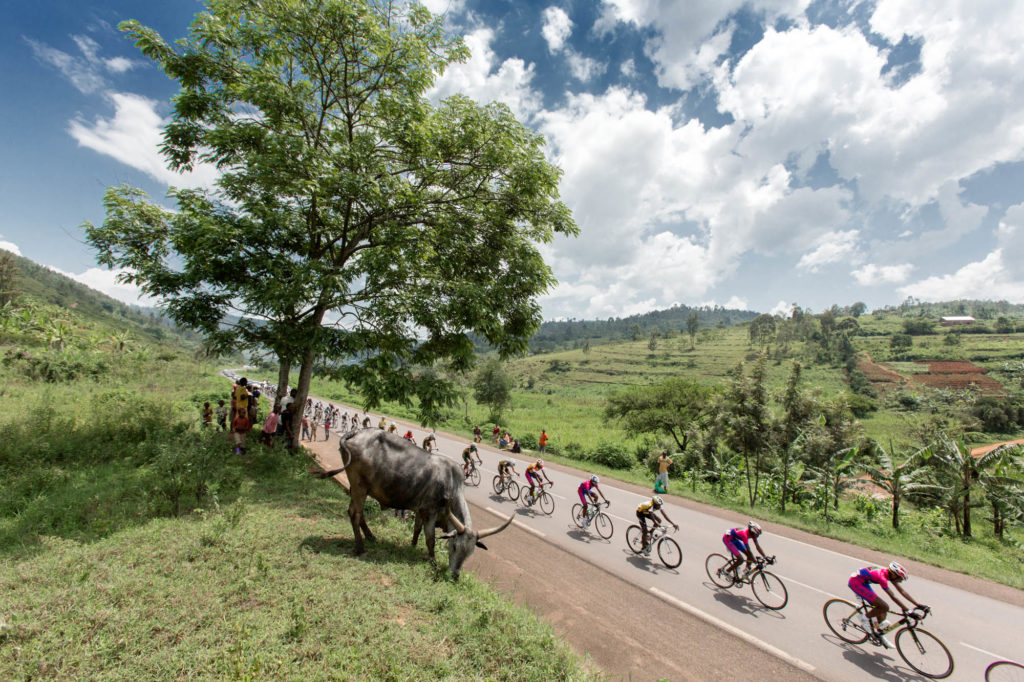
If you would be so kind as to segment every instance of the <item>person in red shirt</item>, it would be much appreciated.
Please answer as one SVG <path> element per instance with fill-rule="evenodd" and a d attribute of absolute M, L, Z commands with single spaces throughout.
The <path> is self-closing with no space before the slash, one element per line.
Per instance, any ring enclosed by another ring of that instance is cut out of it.
<path fill-rule="evenodd" d="M 538 452 L 542 453 L 546 452 L 546 446 L 548 441 L 548 437 L 545 430 L 543 428 L 539 439 L 539 443 Z"/>
<path fill-rule="evenodd" d="M 275 406 L 272 412 L 266 419 L 260 434 L 260 441 L 269 447 L 273 448 L 273 439 L 276 432 L 280 415 L 280 410 L 279 406 Z"/>
<path fill-rule="evenodd" d="M 236 416 L 232 423 L 232 435 L 235 445 L 234 453 L 237 455 L 245 455 L 246 451 L 245 447 L 247 434 L 252 428 L 252 424 L 248 417 L 248 412 L 240 409 L 236 411 Z"/>

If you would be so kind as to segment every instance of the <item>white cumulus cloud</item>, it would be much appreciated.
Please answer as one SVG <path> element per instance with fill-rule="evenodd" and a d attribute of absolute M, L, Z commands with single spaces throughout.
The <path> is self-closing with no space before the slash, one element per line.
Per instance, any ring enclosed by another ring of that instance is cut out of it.
<path fill-rule="evenodd" d="M 913 296 L 924 300 L 935 301 L 962 299 L 977 299 L 1004 300 L 1014 303 L 1024 303 L 1024 278 L 1016 277 L 1006 263 L 1010 260 L 1002 250 L 997 248 L 982 260 L 965 265 L 954 273 L 930 277 L 901 287 L 899 291 L 906 296 Z"/>
<path fill-rule="evenodd" d="M 21 256 L 22 254 L 18 246 L 12 242 L 0 238 L 0 250 L 5 250 L 10 252 L 16 255 Z"/>
<path fill-rule="evenodd" d="M 856 250 L 860 231 L 854 230 L 831 232 L 824 235 L 817 240 L 816 248 L 802 256 L 797 265 L 798 268 L 812 272 L 816 272 L 824 265 L 849 260 Z"/>
<path fill-rule="evenodd" d="M 67 272 L 48 265 L 53 270 L 97 291 L 101 292 L 117 300 L 127 304 L 152 307 L 158 304 L 159 300 L 145 295 L 136 285 L 118 282 L 118 277 L 125 271 L 121 269 L 112 270 L 102 267 L 91 267 L 80 273 Z"/>
<path fill-rule="evenodd" d="M 162 141 L 162 130 L 166 122 L 156 111 L 157 102 L 142 96 L 129 93 L 109 93 L 108 98 L 114 108 L 114 116 L 110 118 L 98 117 L 91 123 L 79 118 L 69 122 L 68 132 L 80 145 L 111 157 L 152 177 L 165 184 L 186 187 L 210 186 L 218 174 L 216 168 L 208 164 L 200 164 L 190 173 L 179 174 L 169 169 L 159 151 Z"/>
<path fill-rule="evenodd" d="M 552 6 L 545 9 L 542 13 L 542 35 L 547 43 L 550 53 L 556 53 L 561 51 L 572 32 L 573 23 L 565 11 L 558 6 Z"/>
<path fill-rule="evenodd" d="M 909 277 L 914 265 L 907 263 L 895 265 L 885 265 L 867 264 L 851 272 L 858 283 L 863 286 L 874 286 L 882 284 L 893 284 L 905 282 Z"/>

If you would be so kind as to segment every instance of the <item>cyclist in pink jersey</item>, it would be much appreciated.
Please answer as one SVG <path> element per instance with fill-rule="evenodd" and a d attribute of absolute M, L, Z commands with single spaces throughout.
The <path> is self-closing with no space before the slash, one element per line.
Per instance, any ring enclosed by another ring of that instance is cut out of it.
<path fill-rule="evenodd" d="M 894 561 L 885 568 L 871 566 L 863 568 L 851 575 L 848 585 L 852 591 L 873 607 L 861 615 L 862 625 L 867 633 L 875 633 L 886 647 L 892 648 L 892 644 L 879 631 L 884 631 L 890 624 L 886 617 L 889 610 L 888 604 L 872 590 L 871 584 L 877 584 L 892 598 L 902 611 L 908 610 L 889 588 L 890 582 L 895 586 L 898 592 L 918 608 L 927 611 L 928 607 L 917 602 L 903 589 L 901 583 L 908 579 L 908 573 L 902 565 Z"/>
<path fill-rule="evenodd" d="M 775 556 L 769 558 L 758 543 L 758 538 L 763 532 L 759 524 L 751 519 L 746 528 L 733 528 L 723 535 L 723 542 L 732 555 L 731 561 L 724 568 L 733 571 L 736 586 L 742 585 L 738 571 L 739 565 L 745 561 L 747 572 L 751 570 L 755 561 L 754 555 L 749 546 L 751 540 L 761 556 L 770 563 L 774 563 Z"/>
<path fill-rule="evenodd" d="M 578 492 L 583 508 L 583 516 L 586 518 L 588 507 L 588 498 L 592 499 L 595 504 L 598 502 L 597 493 L 607 502 L 607 498 L 599 487 L 599 479 L 597 475 L 592 475 L 589 480 L 583 481 L 578 487 Z"/>

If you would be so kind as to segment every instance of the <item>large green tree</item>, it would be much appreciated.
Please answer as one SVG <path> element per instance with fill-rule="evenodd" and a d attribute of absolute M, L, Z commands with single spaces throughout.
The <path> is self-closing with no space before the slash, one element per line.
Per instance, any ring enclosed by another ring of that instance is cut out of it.
<path fill-rule="evenodd" d="M 713 389 L 688 378 L 676 377 L 655 385 L 634 387 L 609 397 L 605 410 L 607 418 L 619 420 L 629 435 L 653 434 L 658 433 L 670 436 L 683 452 L 687 449 L 689 436 L 693 429 L 702 425 L 708 418 Z"/>
<path fill-rule="evenodd" d="M 554 283 L 536 244 L 578 231 L 567 208 L 558 199 L 559 170 L 545 160 L 542 137 L 523 126 L 503 104 L 478 105 L 459 95 L 432 106 L 425 94 L 447 65 L 469 56 L 461 41 L 445 36 L 441 21 L 420 5 L 370 0 L 208 0 L 207 11 L 197 15 L 186 39 L 171 45 L 155 31 L 131 20 L 120 27 L 180 86 L 162 150 L 171 169 L 188 170 L 198 162 L 215 163 L 222 173 L 211 190 L 171 190 L 176 211 L 161 210 L 137 190 L 120 187 L 107 191 L 107 219 L 101 227 L 85 225 L 102 264 L 128 269 L 123 278 L 164 299 L 172 318 L 214 336 L 221 346 L 258 339 L 288 362 L 299 363 L 298 402 L 304 401 L 315 363 L 324 358 L 333 360 L 336 373 L 360 391 L 368 408 L 388 399 L 418 403 L 422 420 L 430 422 L 455 398 L 446 370 L 465 372 L 475 362 L 471 334 L 484 339 L 504 357 L 522 351 L 541 321 L 537 297 Z M 249 320 L 251 334 L 222 326 L 232 311 Z M 420 371 L 436 365 L 442 372 Z"/>
<path fill-rule="evenodd" d="M 505 371 L 500 361 L 496 358 L 492 358 L 481 367 L 474 380 L 473 387 L 474 397 L 476 401 L 489 407 L 491 421 L 500 422 L 503 414 L 511 404 L 512 400 L 511 390 L 513 385 L 512 379 Z"/>

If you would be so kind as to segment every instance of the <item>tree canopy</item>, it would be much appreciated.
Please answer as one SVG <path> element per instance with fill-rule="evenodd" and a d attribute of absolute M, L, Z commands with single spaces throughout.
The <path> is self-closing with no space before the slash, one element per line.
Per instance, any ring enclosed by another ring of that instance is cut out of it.
<path fill-rule="evenodd" d="M 300 362 L 299 399 L 304 400 L 314 364 L 323 357 L 334 360 L 335 372 L 361 392 L 368 408 L 387 400 L 418 401 L 422 420 L 431 422 L 454 397 L 452 384 L 424 366 L 464 372 L 475 362 L 471 334 L 483 338 L 503 356 L 521 352 L 541 322 L 537 298 L 555 282 L 536 245 L 578 231 L 569 211 L 558 199 L 559 170 L 544 159 L 542 138 L 518 122 L 504 104 L 479 105 L 460 95 L 432 105 L 426 93 L 448 64 L 469 56 L 461 40 L 445 36 L 441 21 L 422 6 L 365 0 L 209 0 L 206 11 L 196 15 L 187 38 L 171 45 L 155 31 L 130 20 L 120 28 L 180 86 L 161 149 L 171 169 L 190 170 L 199 162 L 214 163 L 221 173 L 212 189 L 171 189 L 176 211 L 163 210 L 138 190 L 121 186 L 106 191 L 107 218 L 101 227 L 85 224 L 87 237 L 107 266 L 126 268 L 124 279 L 161 298 L 177 322 L 203 330 L 219 347 L 260 342 L 287 359 Z M 243 321 L 226 327 L 230 313 Z"/>
<path fill-rule="evenodd" d="M 655 385 L 634 387 L 610 397 L 606 405 L 606 416 L 620 421 L 628 434 L 660 433 L 670 436 L 683 452 L 687 447 L 690 430 L 700 425 L 706 418 L 713 393 L 713 389 L 693 380 L 683 377 L 676 377 Z"/>

